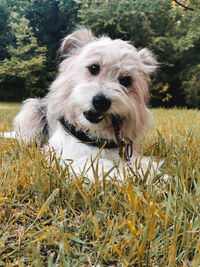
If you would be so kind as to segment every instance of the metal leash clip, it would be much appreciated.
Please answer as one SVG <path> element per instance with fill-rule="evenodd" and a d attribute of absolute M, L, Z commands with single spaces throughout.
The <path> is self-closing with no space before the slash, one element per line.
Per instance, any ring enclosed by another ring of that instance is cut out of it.
<path fill-rule="evenodd" d="M 112 116 L 112 118 L 111 118 L 115 134 L 117 142 L 118 142 L 119 148 L 119 154 L 122 159 L 127 159 L 125 160 L 130 161 L 130 159 L 133 153 L 133 144 L 132 140 L 127 137 L 124 137 L 122 132 L 121 127 L 123 123 L 123 118 L 118 116 Z"/>
<path fill-rule="evenodd" d="M 126 159 L 128 161 L 130 161 L 131 156 L 132 158 L 133 150 L 133 144 L 132 140 L 131 140 L 128 138 L 124 139 L 126 138 L 124 138 L 120 140 L 119 145 L 120 143 L 119 153 L 120 157 Z"/>

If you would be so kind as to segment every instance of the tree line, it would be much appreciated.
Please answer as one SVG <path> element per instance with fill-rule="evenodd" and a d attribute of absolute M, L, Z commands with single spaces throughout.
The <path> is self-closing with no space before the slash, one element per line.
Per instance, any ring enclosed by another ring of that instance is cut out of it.
<path fill-rule="evenodd" d="M 57 52 L 62 38 L 80 26 L 88 27 L 97 35 L 106 34 L 113 38 L 119 38 L 130 41 L 138 48 L 148 47 L 154 54 L 159 64 L 157 74 L 152 78 L 150 106 L 163 106 L 167 107 L 178 106 L 184 106 L 194 108 L 200 108 L 200 0 L 182 0 L 178 1 L 164 0 L 52 0 L 1 0 L 0 5 L 0 101 L 20 101 L 31 96 L 43 96 L 47 91 L 50 83 L 55 78 L 60 57 Z"/>

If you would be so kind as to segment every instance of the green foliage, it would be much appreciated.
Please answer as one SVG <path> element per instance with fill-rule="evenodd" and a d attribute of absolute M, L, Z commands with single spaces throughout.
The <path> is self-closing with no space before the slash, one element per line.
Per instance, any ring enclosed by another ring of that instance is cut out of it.
<path fill-rule="evenodd" d="M 143 152 L 156 158 L 165 157 L 163 171 L 169 175 L 168 179 L 154 175 L 149 184 L 133 173 L 124 173 L 124 179 L 118 182 L 118 177 L 109 178 L 109 174 L 104 173 L 104 181 L 99 180 L 97 170 L 93 169 L 95 182 L 91 183 L 86 177 L 70 173 L 71 167 L 61 168 L 54 156 L 49 160 L 42 154 L 40 146 L 33 143 L 28 146 L 15 140 L 0 138 L 0 165 L 0 266 L 7 266 L 140 266 L 200 266 L 200 239 L 199 235 L 200 225 L 199 215 L 200 211 L 199 201 L 200 195 L 200 133 L 199 111 L 195 110 L 163 109 L 152 109 L 155 119 L 155 128 L 149 133 L 143 146 Z M 19 105 L 0 104 L 0 130 L 11 130 L 11 121 L 19 109 Z"/>
<path fill-rule="evenodd" d="M 184 14 L 181 21 L 177 26 L 176 31 L 177 35 L 176 50 L 181 56 L 179 62 L 185 68 L 181 68 L 179 75 L 179 78 L 181 82 L 182 89 L 185 96 L 185 100 L 188 106 L 193 107 L 200 108 L 200 44 L 200 14 L 199 9 L 200 11 L 200 5 L 199 1 L 194 0 L 190 1 L 194 8 L 194 11 Z"/>
<path fill-rule="evenodd" d="M 36 39 L 33 35 L 32 30 L 27 19 L 19 16 L 17 12 L 13 12 L 10 16 L 10 23 L 9 25 L 13 33 L 13 38 L 11 44 L 7 46 L 8 58 L 5 58 L 0 64 L 0 82 L 6 82 L 7 80 L 15 82 L 16 80 L 23 81 L 25 90 L 23 93 L 24 98 L 28 95 L 34 94 L 39 82 L 39 74 L 43 67 L 46 59 L 45 52 L 46 54 L 46 47 L 39 47 Z"/>
<path fill-rule="evenodd" d="M 4 1 L 0 2 L 0 60 L 2 60 L 7 56 L 6 45 L 7 47 L 9 37 L 8 36 L 8 27 L 9 11 L 7 7 L 6 6 Z"/>
<path fill-rule="evenodd" d="M 188 71 L 187 70 L 186 76 L 182 84 L 184 90 L 186 102 L 189 105 L 187 106 L 199 108 L 200 106 L 200 65 L 199 65 L 191 67 Z"/>
<path fill-rule="evenodd" d="M 0 98 L 4 100 L 20 100 L 30 96 L 42 96 L 45 94 L 50 83 L 55 77 L 57 69 L 57 64 L 56 59 L 60 41 L 65 35 L 74 30 L 77 20 L 77 15 L 78 5 L 72 0 L 63 1 L 52 0 L 48 1 L 44 0 L 39 1 L 17 0 L 2 0 L 0 7 L 0 23 L 2 21 L 0 28 L 0 40 L 4 40 L 0 44 L 0 64 L 1 68 L 0 81 Z M 17 13 L 19 27 L 13 29 L 8 18 L 12 13 Z M 27 43 L 22 42 L 20 45 L 19 40 L 21 33 L 23 36 Z M 21 24 L 21 31 L 23 27 L 25 32 L 19 32 Z M 24 59 L 24 57 L 26 48 L 28 50 Z M 27 27 L 22 26 L 27 22 Z"/>
<path fill-rule="evenodd" d="M 63 1 L 51 0 L 43 0 L 37 1 L 31 0 L 27 9 L 26 14 L 27 18 L 30 20 L 30 24 L 34 32 L 34 34 L 37 38 L 39 45 L 48 47 L 47 54 L 47 59 L 48 61 L 46 66 L 48 71 L 55 71 L 56 67 L 55 60 L 57 51 L 59 47 L 60 42 L 63 37 L 74 30 L 77 21 L 76 16 L 78 9 L 78 5 L 72 0 Z"/>
<path fill-rule="evenodd" d="M 152 31 L 148 17 L 142 5 L 142 2 L 133 0 L 129 1 L 128 0 L 120 1 L 111 0 L 109 1 L 92 1 L 87 0 L 79 2 L 82 3 L 81 9 L 79 11 L 79 16 L 83 25 L 91 28 L 94 33 L 98 35 L 98 34 L 107 33 L 110 37 L 115 38 L 121 38 L 134 41 L 135 45 L 140 46 L 143 42 L 144 46 L 148 44 L 152 37 Z"/>

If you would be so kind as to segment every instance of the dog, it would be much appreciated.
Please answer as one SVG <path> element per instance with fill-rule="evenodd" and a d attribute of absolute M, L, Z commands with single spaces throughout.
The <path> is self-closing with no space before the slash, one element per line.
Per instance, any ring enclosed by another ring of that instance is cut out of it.
<path fill-rule="evenodd" d="M 113 165 L 123 161 L 128 165 L 134 166 L 138 159 L 137 148 L 137 141 L 139 136 L 143 136 L 152 122 L 152 116 L 147 107 L 149 96 L 149 84 L 151 76 L 156 70 L 157 63 L 151 52 L 146 48 L 138 50 L 129 42 L 118 39 L 113 40 L 106 36 L 95 37 L 90 30 L 84 28 L 75 31 L 63 39 L 60 50 L 63 60 L 59 66 L 59 72 L 57 77 L 51 85 L 47 94 L 44 98 L 30 98 L 25 101 L 19 113 L 14 120 L 14 127 L 18 138 L 29 144 L 34 137 L 36 140 L 49 139 L 44 145 L 45 152 L 54 151 L 64 167 L 70 158 L 72 168 L 77 171 L 82 171 L 84 167 L 94 165 L 95 158 L 105 172 L 111 172 Z M 149 164 L 149 159 L 141 159 L 141 169 L 147 170 Z"/>

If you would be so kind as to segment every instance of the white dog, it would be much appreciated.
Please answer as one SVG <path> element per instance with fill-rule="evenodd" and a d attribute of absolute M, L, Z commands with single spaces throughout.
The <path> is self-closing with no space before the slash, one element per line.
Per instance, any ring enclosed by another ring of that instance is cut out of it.
<path fill-rule="evenodd" d="M 113 162 L 118 163 L 122 158 L 134 166 L 136 158 L 135 144 L 138 136 L 144 133 L 151 122 L 152 118 L 150 113 L 146 106 L 149 96 L 149 91 L 148 84 L 150 75 L 155 72 L 156 66 L 156 61 L 149 50 L 145 48 L 138 51 L 134 46 L 127 42 L 118 39 L 113 41 L 108 37 L 95 38 L 88 29 L 80 29 L 65 38 L 62 43 L 61 50 L 64 59 L 60 65 L 59 73 L 56 79 L 52 84 L 46 97 L 42 99 L 32 98 L 25 101 L 20 112 L 16 117 L 14 121 L 15 130 L 18 136 L 28 144 L 32 138 L 40 139 L 45 134 L 48 138 L 48 147 L 56 152 L 57 156 L 61 158 L 61 163 L 66 162 L 66 159 L 73 159 L 72 167 L 80 171 L 85 165 L 87 159 L 87 164 L 91 164 L 91 160 L 99 153 L 98 160 L 102 165 L 105 171 L 109 171 L 113 166 Z M 147 169 L 149 160 L 143 159 L 141 168 Z M 104 149 L 100 149 L 103 145 Z"/>

